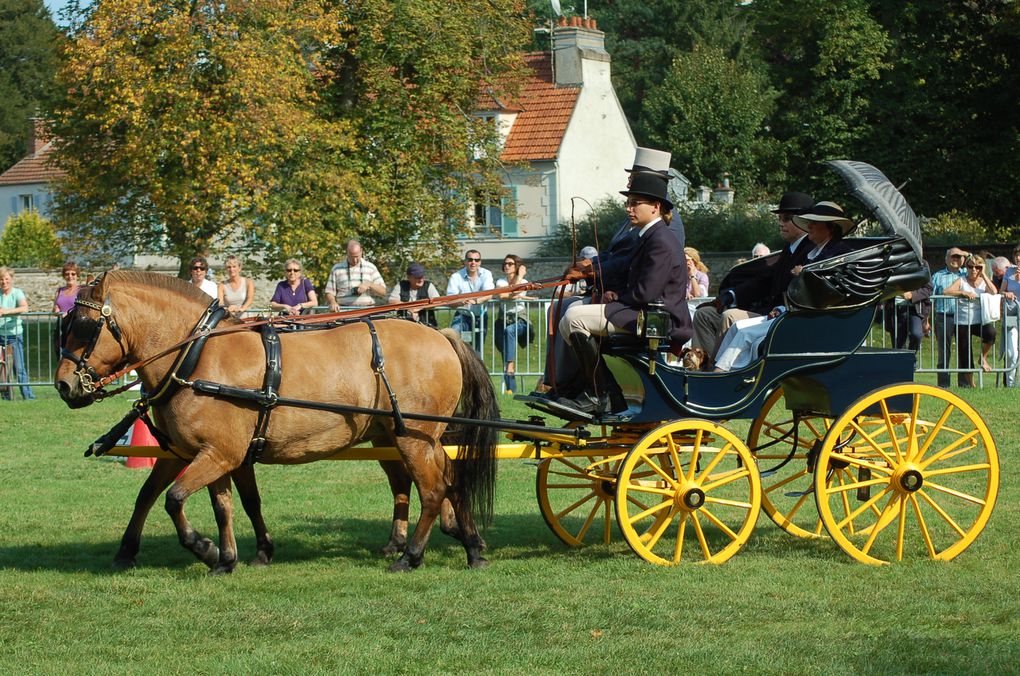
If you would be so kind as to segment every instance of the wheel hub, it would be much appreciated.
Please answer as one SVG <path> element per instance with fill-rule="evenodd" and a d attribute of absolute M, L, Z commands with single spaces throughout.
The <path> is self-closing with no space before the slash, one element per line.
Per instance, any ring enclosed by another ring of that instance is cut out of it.
<path fill-rule="evenodd" d="M 902 473 L 899 479 L 899 485 L 902 490 L 908 493 L 914 493 L 922 487 L 924 482 L 922 473 L 916 469 L 911 468 Z"/>
<path fill-rule="evenodd" d="M 681 507 L 687 510 L 692 511 L 699 509 L 705 504 L 705 493 L 700 487 L 692 486 L 678 493 L 678 500 Z"/>

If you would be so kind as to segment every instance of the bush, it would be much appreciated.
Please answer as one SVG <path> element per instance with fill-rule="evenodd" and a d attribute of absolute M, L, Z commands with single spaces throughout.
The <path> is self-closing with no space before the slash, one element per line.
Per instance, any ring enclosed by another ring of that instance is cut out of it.
<path fill-rule="evenodd" d="M 932 218 L 922 219 L 921 223 L 922 237 L 925 245 L 939 245 L 956 246 L 966 243 L 985 242 L 988 238 L 988 233 L 980 221 L 966 213 L 955 209 Z"/>
<path fill-rule="evenodd" d="M 59 266 L 63 261 L 60 243 L 52 223 L 33 210 L 22 212 L 9 218 L 0 237 L 0 264 L 12 267 L 30 267 L 49 268 Z"/>
<path fill-rule="evenodd" d="M 603 250 L 607 247 L 613 235 L 627 217 L 626 210 L 618 200 L 607 198 L 596 203 L 593 209 L 581 222 L 577 223 L 576 247 L 578 251 L 585 246 L 591 245 Z M 557 229 L 538 246 L 537 255 L 545 257 L 570 257 L 572 253 L 573 237 L 570 223 L 561 223 Z"/>
<path fill-rule="evenodd" d="M 701 252 L 740 252 L 749 256 L 752 248 L 757 242 L 765 242 L 773 251 L 782 245 L 776 218 L 767 205 L 736 204 L 729 206 L 699 203 L 687 203 L 679 208 L 685 227 L 687 245 L 693 247 Z"/>

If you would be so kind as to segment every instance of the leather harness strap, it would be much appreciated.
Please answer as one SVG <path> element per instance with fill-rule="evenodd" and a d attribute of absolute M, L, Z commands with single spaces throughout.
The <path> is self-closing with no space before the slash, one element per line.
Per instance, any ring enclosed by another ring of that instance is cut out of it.
<path fill-rule="evenodd" d="M 261 329 L 261 335 L 266 357 L 266 365 L 261 396 L 257 401 L 259 405 L 259 410 L 254 432 L 243 464 L 252 465 L 259 461 L 265 448 L 270 415 L 278 400 L 278 391 L 281 380 L 282 352 L 280 339 L 272 324 L 264 324 Z"/>
<path fill-rule="evenodd" d="M 393 413 L 394 423 L 394 432 L 396 436 L 406 436 L 406 428 L 398 404 L 397 397 L 390 384 L 384 368 L 385 362 L 380 342 L 373 323 L 370 318 L 363 318 L 364 323 L 368 326 L 372 341 L 372 369 L 379 374 L 387 391 Z"/>

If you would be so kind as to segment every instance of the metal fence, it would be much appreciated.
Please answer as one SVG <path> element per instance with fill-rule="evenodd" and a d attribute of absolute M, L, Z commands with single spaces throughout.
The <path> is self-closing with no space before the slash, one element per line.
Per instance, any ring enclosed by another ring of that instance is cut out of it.
<path fill-rule="evenodd" d="M 1017 384 L 1019 326 L 1017 305 L 1003 303 L 1000 318 L 990 324 L 995 330 L 995 342 L 988 356 L 989 371 L 983 370 L 978 342 L 975 338 L 951 325 L 944 314 L 932 312 L 928 326 L 922 328 L 917 352 L 916 369 L 917 373 L 933 373 L 957 379 L 963 374 L 973 374 L 976 386 L 982 387 L 988 384 L 1005 384 L 1008 373 Z M 482 313 L 472 330 L 461 332 L 465 342 L 473 343 L 491 375 L 498 378 L 504 373 L 507 341 L 501 341 L 497 323 L 520 306 L 525 310 L 516 315 L 530 322 L 533 338 L 522 347 L 519 343 L 513 351 L 518 392 L 531 390 L 543 373 L 549 332 L 550 300 L 491 302 L 482 306 Z M 53 339 L 59 325 L 59 314 L 32 312 L 22 314 L 24 325 L 24 350 L 30 386 L 51 386 L 57 362 Z M 910 323 L 886 321 L 886 306 L 879 308 L 873 328 L 864 345 L 883 347 L 910 346 L 911 338 L 900 331 L 910 331 Z M 439 328 L 451 327 L 458 310 L 451 308 L 435 308 Z M 8 364 L 6 381 L 0 376 L 0 386 L 14 386 L 13 394 L 17 396 L 17 379 L 13 365 Z M 960 367 L 961 344 L 973 350 L 974 356 L 970 369 Z M 961 299 L 933 295 L 932 301 L 944 301 L 954 308 L 954 316 Z M 909 311 L 908 303 L 898 299 L 895 311 L 899 317 Z M 939 337 L 945 335 L 943 367 L 939 367 Z M 269 309 L 248 311 L 249 316 L 269 314 Z M 691 310 L 704 299 L 691 300 Z M 328 307 L 318 307 L 315 312 L 328 312 Z"/>

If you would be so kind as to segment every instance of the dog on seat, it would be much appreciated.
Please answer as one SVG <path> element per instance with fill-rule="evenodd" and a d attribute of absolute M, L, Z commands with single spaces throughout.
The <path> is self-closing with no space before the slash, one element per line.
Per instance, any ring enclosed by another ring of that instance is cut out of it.
<path fill-rule="evenodd" d="M 710 355 L 704 350 L 700 348 L 685 348 L 681 355 L 681 361 L 685 369 L 689 371 L 711 371 L 714 367 L 714 361 Z"/>

